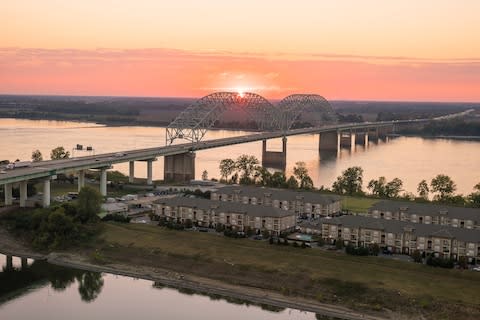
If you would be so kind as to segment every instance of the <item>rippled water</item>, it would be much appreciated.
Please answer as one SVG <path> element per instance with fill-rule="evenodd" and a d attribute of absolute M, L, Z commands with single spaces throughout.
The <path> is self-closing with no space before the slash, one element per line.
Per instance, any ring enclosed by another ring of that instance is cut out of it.
<path fill-rule="evenodd" d="M 357 146 L 355 151 L 343 149 L 339 156 L 318 153 L 318 135 L 303 135 L 288 138 L 287 163 L 287 171 L 289 175 L 296 161 L 305 161 L 316 186 L 330 186 L 341 171 L 351 166 L 361 166 L 364 170 L 365 182 L 383 175 L 389 179 L 396 177 L 402 178 L 406 190 L 414 192 L 419 181 L 423 179 L 430 179 L 439 173 L 447 174 L 457 183 L 459 193 L 467 194 L 472 192 L 473 186 L 480 181 L 480 142 L 443 139 L 426 139 L 415 137 L 403 137 L 392 139 L 388 142 L 371 143 L 368 148 Z M 161 146 L 165 145 L 165 128 L 153 127 L 107 127 L 86 123 L 68 122 L 0 119 L 0 159 L 19 160 L 29 160 L 33 149 L 39 149 L 48 159 L 50 150 L 60 145 L 71 151 L 76 144 L 91 145 L 97 154 L 139 148 Z M 196 159 L 196 174 L 199 179 L 203 170 L 207 170 L 210 178 L 219 176 L 218 165 L 221 159 L 228 157 L 233 158 L 246 153 L 254 155 L 261 159 L 261 142 L 250 143 L 213 149 L 198 152 Z M 214 139 L 242 135 L 252 133 L 241 131 L 213 130 L 207 133 L 206 139 Z M 163 158 L 154 163 L 154 179 L 163 179 Z M 146 177 L 146 163 L 137 162 L 135 171 L 137 177 Z M 280 139 L 268 141 L 268 149 L 278 151 L 281 147 Z M 128 173 L 128 163 L 115 166 L 117 170 Z M 74 156 L 89 155 L 86 153 L 74 152 Z"/>

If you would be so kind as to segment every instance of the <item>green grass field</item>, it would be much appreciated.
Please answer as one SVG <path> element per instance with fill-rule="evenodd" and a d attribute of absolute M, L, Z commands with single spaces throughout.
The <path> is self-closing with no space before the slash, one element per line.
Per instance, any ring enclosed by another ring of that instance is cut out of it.
<path fill-rule="evenodd" d="M 380 200 L 376 199 L 373 199 L 369 198 L 359 197 L 344 196 L 342 199 L 342 209 L 344 210 L 348 210 L 349 212 L 362 213 L 366 213 L 370 207 L 374 204 Z"/>
<path fill-rule="evenodd" d="M 350 256 L 340 252 L 335 252 L 318 249 L 304 249 L 287 246 L 270 245 L 265 241 L 256 241 L 248 239 L 232 239 L 214 234 L 180 231 L 173 231 L 150 225 L 107 223 L 103 237 L 112 252 L 117 251 L 113 256 L 121 257 L 124 249 L 125 259 L 131 258 L 132 252 L 142 251 L 148 257 L 145 261 L 154 262 L 157 256 L 183 258 L 176 262 L 175 268 L 181 271 L 183 263 L 186 269 L 195 272 L 192 262 L 202 265 L 211 265 L 211 270 L 206 269 L 205 274 L 220 277 L 220 270 L 234 265 L 252 281 L 257 275 L 260 280 L 251 285 L 271 287 L 271 283 L 266 283 L 271 276 L 277 275 L 283 287 L 301 291 L 310 296 L 324 296 L 326 288 L 335 292 L 335 296 L 343 297 L 345 300 L 364 303 L 365 295 L 383 307 L 404 301 L 417 301 L 419 308 L 446 302 L 453 311 L 454 304 L 476 308 L 479 306 L 478 289 L 480 285 L 480 273 L 469 271 L 439 269 L 409 262 L 398 261 L 377 257 L 366 257 Z M 262 271 L 260 275 L 252 271 Z M 301 288 L 298 283 L 304 283 Z"/>

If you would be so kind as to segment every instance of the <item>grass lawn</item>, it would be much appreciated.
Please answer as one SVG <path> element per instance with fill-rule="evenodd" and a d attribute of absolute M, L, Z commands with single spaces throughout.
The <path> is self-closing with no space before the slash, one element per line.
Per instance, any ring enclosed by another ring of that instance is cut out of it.
<path fill-rule="evenodd" d="M 345 197 L 342 197 L 342 209 L 357 213 L 366 213 L 371 206 L 377 202 L 381 200 L 377 199 L 374 199 L 361 197 L 343 196 Z"/>
<path fill-rule="evenodd" d="M 480 285 L 480 273 L 469 271 L 451 270 L 434 268 L 410 262 L 397 261 L 378 257 L 366 257 L 350 256 L 340 252 L 335 252 L 318 249 L 304 249 L 287 246 L 270 245 L 267 241 L 255 241 L 248 239 L 233 239 L 213 234 L 169 230 L 151 225 L 107 223 L 103 234 L 105 253 L 108 257 L 108 248 L 118 256 L 120 251 L 125 250 L 126 263 L 141 251 L 150 257 L 144 261 L 154 262 L 156 256 L 173 257 L 181 257 L 180 261 L 175 261 L 175 267 L 182 271 L 182 265 L 192 272 L 203 270 L 202 265 L 211 265 L 212 270 L 205 269 L 206 275 L 221 277 L 222 269 L 236 268 L 227 277 L 235 277 L 239 272 L 252 281 L 260 271 L 259 282 L 251 285 L 270 288 L 275 285 L 282 286 L 277 288 L 304 292 L 321 300 L 327 288 L 333 288 L 336 296 L 347 299 L 373 299 L 383 307 L 396 303 L 402 305 L 403 298 L 418 304 L 419 308 L 446 301 L 449 309 L 455 304 L 476 308 L 479 306 L 478 289 Z"/>

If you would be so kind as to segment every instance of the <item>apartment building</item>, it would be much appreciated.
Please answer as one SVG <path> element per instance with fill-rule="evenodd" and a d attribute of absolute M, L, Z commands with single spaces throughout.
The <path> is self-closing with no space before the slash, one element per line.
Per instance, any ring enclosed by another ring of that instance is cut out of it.
<path fill-rule="evenodd" d="M 437 224 L 413 223 L 404 221 L 389 219 L 379 219 L 361 216 L 353 216 L 347 215 L 334 218 L 325 218 L 320 220 L 320 224 L 314 226 L 310 226 L 310 229 L 316 229 L 321 228 L 321 234 L 323 239 L 330 243 L 340 240 L 346 244 L 350 243 L 356 246 L 367 246 L 371 244 L 377 243 L 380 247 L 388 249 L 392 252 L 410 254 L 415 250 L 428 254 L 431 253 L 444 257 L 450 257 L 454 259 L 463 256 L 473 259 L 480 259 L 480 231 L 472 229 L 465 229 Z M 308 225 L 305 225 L 301 227 L 307 229 Z"/>
<path fill-rule="evenodd" d="M 293 212 L 270 206 L 270 207 L 231 202 L 194 198 L 177 197 L 169 199 L 161 199 L 155 202 L 154 207 L 154 213 L 160 217 L 164 217 L 168 220 L 173 220 L 184 223 L 187 219 L 200 226 L 216 228 L 219 224 L 234 230 L 245 231 L 247 227 L 258 232 L 267 231 L 272 234 L 278 234 L 283 231 L 290 231 L 294 229 L 296 220 L 296 216 Z"/>
<path fill-rule="evenodd" d="M 476 229 L 480 230 L 480 209 L 476 208 L 468 208 L 420 203 L 401 201 L 393 201 L 385 200 L 374 204 L 369 210 L 367 214 L 368 217 L 402 221 L 425 224 L 434 224 L 461 228 L 470 229 Z"/>
<path fill-rule="evenodd" d="M 341 197 L 329 194 L 322 194 L 317 192 L 299 191 L 290 190 L 249 186 L 227 186 L 211 192 L 211 199 L 216 201 L 233 202 L 255 205 L 270 206 L 294 212 L 298 216 L 313 219 L 317 219 L 323 217 L 334 216 L 341 212 Z"/>

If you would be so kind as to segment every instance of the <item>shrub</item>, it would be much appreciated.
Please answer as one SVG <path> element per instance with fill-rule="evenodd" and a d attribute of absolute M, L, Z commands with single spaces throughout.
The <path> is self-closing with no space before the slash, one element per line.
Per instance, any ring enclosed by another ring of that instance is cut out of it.
<path fill-rule="evenodd" d="M 103 219 L 102 217 L 102 221 L 113 221 L 123 223 L 129 223 L 131 220 L 131 218 L 121 214 L 107 214 Z"/>

